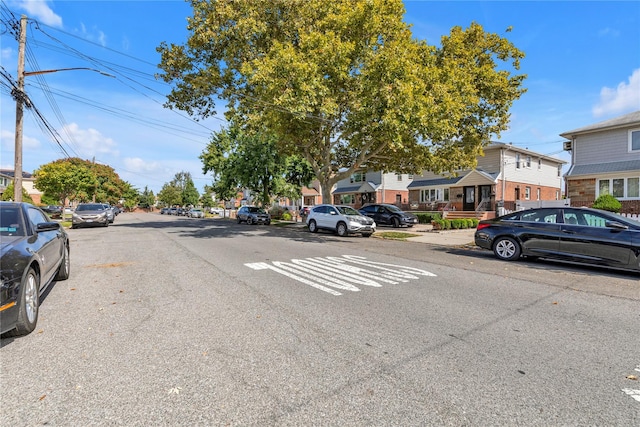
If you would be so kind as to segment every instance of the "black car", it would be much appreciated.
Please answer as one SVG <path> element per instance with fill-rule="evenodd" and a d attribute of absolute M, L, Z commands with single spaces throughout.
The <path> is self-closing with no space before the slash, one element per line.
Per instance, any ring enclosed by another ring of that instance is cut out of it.
<path fill-rule="evenodd" d="M 567 208 L 539 208 L 515 212 L 493 219 L 480 221 L 475 234 L 475 244 L 482 248 L 492 250 L 500 260 L 515 260 L 523 256 L 537 258 L 548 258 L 627 270 L 640 271 L 640 222 L 609 212 L 595 209 L 566 207 Z"/>
<path fill-rule="evenodd" d="M 63 210 L 63 206 L 51 205 L 47 205 L 49 206 L 44 206 L 40 208 L 40 209 L 46 213 L 52 218 L 60 218 L 62 214 Z"/>
<path fill-rule="evenodd" d="M 0 230 L 1 242 L 0 273 L 2 283 L 0 289 L 0 334 L 15 335 L 27 334 L 34 330 L 37 322 L 41 296 L 54 280 L 66 280 L 70 275 L 69 240 L 67 234 L 59 222 L 51 221 L 42 210 L 28 203 L 0 202 Z"/>
<path fill-rule="evenodd" d="M 271 217 L 263 208 L 252 206 L 243 206 L 238 210 L 237 215 L 237 220 L 238 224 L 244 221 L 248 224 L 257 224 L 261 223 L 264 224 L 269 225 L 271 221 Z"/>
<path fill-rule="evenodd" d="M 413 227 L 418 221 L 417 217 L 409 213 L 403 211 L 395 205 L 387 204 L 369 204 L 360 208 L 359 212 L 364 215 L 373 219 L 377 225 L 389 225 L 397 228 L 401 226 Z"/>

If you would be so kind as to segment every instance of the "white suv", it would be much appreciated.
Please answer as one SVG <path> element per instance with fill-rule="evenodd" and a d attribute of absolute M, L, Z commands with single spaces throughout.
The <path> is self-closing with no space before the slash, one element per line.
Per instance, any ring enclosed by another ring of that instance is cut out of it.
<path fill-rule="evenodd" d="M 369 237 L 376 231 L 376 224 L 372 219 L 362 215 L 356 210 L 349 206 L 324 204 L 313 207 L 310 211 L 306 221 L 310 232 L 314 233 L 321 229 L 329 230 L 335 232 L 340 236 L 345 236 L 349 234 L 361 233 L 363 237 Z"/>

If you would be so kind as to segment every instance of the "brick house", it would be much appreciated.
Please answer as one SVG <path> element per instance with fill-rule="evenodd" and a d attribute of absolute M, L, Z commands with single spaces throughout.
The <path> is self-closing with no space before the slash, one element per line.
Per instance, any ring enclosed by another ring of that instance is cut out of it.
<path fill-rule="evenodd" d="M 386 173 L 379 171 L 372 172 L 356 172 L 349 177 L 336 183 L 332 191 L 332 204 L 350 205 L 356 208 L 358 208 L 367 203 L 383 203 L 394 204 L 398 206 L 406 205 L 408 202 L 408 185 L 413 181 L 413 175 L 408 174 Z"/>
<path fill-rule="evenodd" d="M 571 166 L 566 175 L 567 194 L 572 206 L 591 206 L 597 197 L 603 194 L 612 194 L 622 203 L 622 213 L 640 214 L 640 110 L 622 116 L 565 132 L 559 135 L 567 139 L 564 144 L 565 149 L 571 153 Z"/>
<path fill-rule="evenodd" d="M 425 170 L 421 175 L 414 177 L 413 182 L 408 186 L 410 207 L 421 210 L 438 210 L 472 212 L 486 212 L 486 217 L 492 216 L 503 207 L 508 210 L 516 210 L 520 203 L 531 202 L 553 201 L 562 199 L 562 167 L 566 162 L 560 159 L 538 153 L 511 145 L 498 142 L 493 142 L 484 149 L 484 156 L 477 157 L 477 167 L 473 170 L 461 171 L 455 175 L 449 174 L 439 175 Z"/>

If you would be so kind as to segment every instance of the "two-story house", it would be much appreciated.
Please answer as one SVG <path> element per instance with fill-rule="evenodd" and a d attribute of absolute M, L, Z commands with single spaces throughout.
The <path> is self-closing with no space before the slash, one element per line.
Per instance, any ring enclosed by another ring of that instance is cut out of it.
<path fill-rule="evenodd" d="M 332 191 L 332 203 L 336 204 L 351 205 L 357 208 L 367 203 L 386 203 L 401 206 L 408 203 L 408 185 L 413 181 L 413 175 L 408 174 L 386 173 L 379 171 L 372 172 L 357 172 L 353 174 L 348 178 L 338 181 Z"/>
<path fill-rule="evenodd" d="M 622 203 L 622 213 L 640 213 L 640 110 L 619 117 L 562 133 L 561 136 L 567 139 L 564 144 L 565 149 L 571 152 L 571 166 L 566 175 L 567 194 L 572 206 L 591 206 L 597 197 L 603 194 L 612 194 Z"/>
<path fill-rule="evenodd" d="M 35 177 L 30 173 L 23 171 L 22 175 L 23 177 L 22 181 L 22 185 L 31 198 L 35 204 L 41 204 L 42 192 L 35 188 L 34 184 L 35 182 Z M 6 189 L 14 180 L 15 175 L 14 170 L 10 169 L 0 169 L 0 196 L 2 196 Z"/>
<path fill-rule="evenodd" d="M 456 174 L 439 175 L 425 170 L 420 176 L 415 176 L 412 183 L 408 186 L 410 205 L 421 210 L 443 210 L 472 212 L 489 212 L 494 213 L 502 207 L 508 210 L 515 210 L 519 203 L 558 200 L 562 199 L 562 168 L 566 161 L 500 142 L 493 142 L 484 149 L 484 156 L 477 157 L 477 166 L 475 170 L 461 171 Z"/>

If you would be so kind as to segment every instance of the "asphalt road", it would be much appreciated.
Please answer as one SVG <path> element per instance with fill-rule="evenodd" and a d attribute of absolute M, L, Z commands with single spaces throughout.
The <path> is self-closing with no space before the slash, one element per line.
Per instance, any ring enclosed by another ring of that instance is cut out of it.
<path fill-rule="evenodd" d="M 507 425 L 530 426 L 640 426 L 640 358 L 640 276 L 546 262 L 499 263 L 489 252 L 462 245 L 456 247 L 356 237 L 345 238 L 271 226 L 250 226 L 220 219 L 192 219 L 154 214 L 125 213 L 108 228 L 71 230 L 71 279 L 55 284 L 44 300 L 37 329 L 29 336 L 1 340 L 0 357 L 2 364 L 0 425 L 7 426 L 247 426 L 425 426 L 474 426 Z"/>

